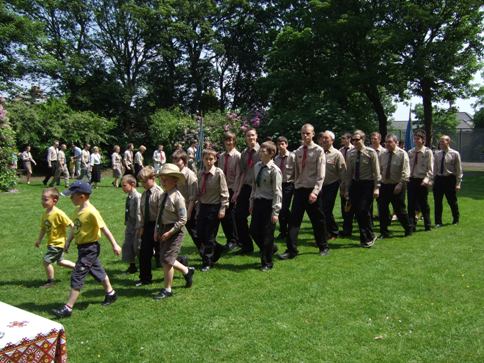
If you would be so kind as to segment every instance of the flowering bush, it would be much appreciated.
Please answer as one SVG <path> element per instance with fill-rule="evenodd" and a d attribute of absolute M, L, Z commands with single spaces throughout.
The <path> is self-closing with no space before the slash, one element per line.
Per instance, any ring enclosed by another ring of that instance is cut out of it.
<path fill-rule="evenodd" d="M 13 163 L 16 159 L 17 151 L 15 145 L 15 133 L 9 125 L 7 117 L 7 113 L 3 106 L 4 100 L 0 98 L 0 191 L 8 191 L 14 188 L 16 184 L 16 167 Z"/>

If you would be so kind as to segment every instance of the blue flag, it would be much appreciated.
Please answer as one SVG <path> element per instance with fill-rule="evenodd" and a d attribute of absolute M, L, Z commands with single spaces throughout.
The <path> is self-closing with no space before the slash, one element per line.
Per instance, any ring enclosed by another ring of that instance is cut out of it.
<path fill-rule="evenodd" d="M 412 111 L 410 106 L 409 114 L 409 118 L 406 129 L 405 138 L 405 150 L 408 151 L 414 147 L 413 133 L 412 126 L 411 113 Z"/>

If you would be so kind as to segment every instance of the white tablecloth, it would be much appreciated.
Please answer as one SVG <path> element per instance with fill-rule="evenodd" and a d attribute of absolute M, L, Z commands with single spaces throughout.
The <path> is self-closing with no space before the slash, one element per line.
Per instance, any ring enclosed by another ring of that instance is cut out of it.
<path fill-rule="evenodd" d="M 67 354 L 65 333 L 64 328 L 61 324 L 4 303 L 0 301 L 0 363 L 15 362 L 67 362 Z"/>

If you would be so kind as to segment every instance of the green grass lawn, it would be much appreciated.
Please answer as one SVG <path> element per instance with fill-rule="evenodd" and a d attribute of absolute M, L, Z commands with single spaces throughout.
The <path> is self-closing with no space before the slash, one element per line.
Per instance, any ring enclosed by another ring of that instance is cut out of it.
<path fill-rule="evenodd" d="M 226 256 L 208 273 L 196 272 L 192 289 L 183 289 L 184 281 L 179 275 L 175 281 L 174 297 L 165 301 L 154 301 L 151 296 L 162 287 L 162 270 L 154 271 L 154 285 L 138 288 L 133 286 L 137 276 L 122 274 L 126 267 L 112 252 L 106 239 L 102 240 L 102 261 L 120 298 L 114 305 L 104 308 L 100 304 L 103 299 L 103 288 L 89 277 L 72 317 L 61 321 L 67 331 L 69 362 L 251 361 L 408 362 L 484 362 L 483 346 L 484 270 L 483 246 L 484 172 L 466 173 L 460 196 L 461 223 L 426 232 L 420 231 L 405 239 L 399 225 L 391 226 L 396 238 L 378 241 L 372 249 L 359 249 L 357 239 L 339 239 L 332 244 L 329 257 L 321 257 L 317 254 L 310 227 L 306 219 L 300 238 L 300 255 L 292 261 L 277 261 L 270 273 L 258 272 L 259 259 L 257 255 L 250 257 Z M 41 185 L 38 179 L 31 185 L 19 184 L 18 193 L 0 193 L 0 261 L 0 300 L 51 319 L 51 309 L 63 305 L 69 292 L 69 271 L 56 267 L 58 283 L 53 289 L 38 289 L 46 278 L 41 263 L 45 248 L 39 250 L 33 246 L 39 230 Z M 120 244 L 123 236 L 124 193 L 109 186 L 110 179 L 106 178 L 92 196 L 92 202 L 100 211 Z M 197 268 L 201 265 L 190 240 L 186 238 L 183 250 Z M 63 198 L 58 205 L 71 215 L 73 208 L 68 198 Z M 445 204 L 444 223 L 451 221 L 449 209 Z M 74 247 L 68 257 L 76 259 Z"/>

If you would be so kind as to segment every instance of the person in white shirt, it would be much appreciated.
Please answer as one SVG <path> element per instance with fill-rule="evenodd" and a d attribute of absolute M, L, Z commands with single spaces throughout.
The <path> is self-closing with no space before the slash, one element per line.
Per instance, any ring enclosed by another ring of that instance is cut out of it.
<path fill-rule="evenodd" d="M 55 176 L 57 165 L 57 159 L 58 155 L 57 154 L 59 145 L 59 141 L 55 140 L 53 144 L 48 148 L 47 157 L 47 162 L 48 170 L 46 175 L 43 181 L 44 186 L 46 186 L 52 176 L 53 179 L 50 184 L 51 188 L 54 184 L 55 180 Z"/>
<path fill-rule="evenodd" d="M 31 154 L 31 149 L 30 145 L 27 145 L 24 150 L 20 155 L 23 164 L 23 168 L 26 175 L 27 183 L 28 184 L 30 184 L 30 180 L 32 173 L 32 164 L 36 165 L 36 163 Z"/>
<path fill-rule="evenodd" d="M 99 152 L 99 148 L 95 146 L 92 151 L 90 158 L 91 172 L 91 178 L 90 182 L 93 187 L 96 188 L 98 183 L 101 181 L 101 155 Z"/>
<path fill-rule="evenodd" d="M 158 175 L 160 171 L 162 166 L 166 163 L 166 155 L 164 151 L 164 147 L 163 145 L 159 145 L 157 150 L 154 151 L 153 156 L 153 162 L 156 175 Z"/>

